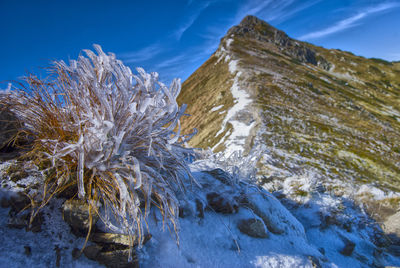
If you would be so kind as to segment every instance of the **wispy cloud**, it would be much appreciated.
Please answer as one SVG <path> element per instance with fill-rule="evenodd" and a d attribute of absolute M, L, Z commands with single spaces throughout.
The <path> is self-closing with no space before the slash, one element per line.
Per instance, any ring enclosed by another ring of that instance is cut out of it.
<path fill-rule="evenodd" d="M 122 53 L 118 55 L 124 62 L 125 63 L 129 64 L 130 63 L 136 63 L 146 61 L 151 59 L 160 54 L 165 48 L 159 43 L 155 43 L 148 46 L 133 52 Z"/>
<path fill-rule="evenodd" d="M 339 21 L 333 25 L 321 30 L 312 32 L 299 37 L 297 39 L 303 40 L 307 40 L 320 38 L 329 35 L 336 33 L 355 26 L 362 20 L 373 14 L 382 12 L 391 9 L 395 8 L 400 6 L 400 3 L 384 3 L 379 5 L 367 8 L 352 16 Z"/>
<path fill-rule="evenodd" d="M 263 19 L 270 22 L 276 20 L 283 21 L 298 12 L 320 1 L 321 0 L 305 1 L 287 0 L 283 1 L 273 0 L 259 0 L 255 1 L 248 1 L 240 7 L 237 13 L 236 18 L 237 21 L 241 20 L 244 16 L 249 15 L 254 15 L 258 16 Z M 295 5 L 292 5 L 296 2 L 300 2 Z"/>
<path fill-rule="evenodd" d="M 191 27 L 201 14 L 209 5 L 210 3 L 208 2 L 206 2 L 202 4 L 199 9 L 195 10 L 197 11 L 189 17 L 184 21 L 180 27 L 173 32 L 173 36 L 178 40 L 180 40 L 184 33 Z"/>
<path fill-rule="evenodd" d="M 296 14 L 313 6 L 317 4 L 323 0 L 312 0 L 310 1 L 302 1 L 294 6 L 285 5 L 283 9 L 282 8 L 280 12 L 274 12 L 274 13 L 269 15 L 269 17 L 265 20 L 274 21 L 274 23 L 280 23 L 285 21 L 292 17 Z M 292 2 L 289 3 L 292 4 Z"/>

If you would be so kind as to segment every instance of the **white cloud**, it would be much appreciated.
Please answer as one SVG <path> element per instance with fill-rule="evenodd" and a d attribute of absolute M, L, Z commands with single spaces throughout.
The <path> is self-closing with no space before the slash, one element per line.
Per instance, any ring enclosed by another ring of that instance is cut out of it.
<path fill-rule="evenodd" d="M 249 1 L 240 7 L 236 16 L 236 21 L 240 21 L 244 16 L 249 15 L 255 15 L 269 22 L 276 20 L 278 20 L 281 22 L 285 20 L 296 13 L 309 7 L 322 0 L 305 1 L 289 0 L 282 1 L 274 0 L 259 0 L 257 1 Z M 296 2 L 300 2 L 295 5 L 291 5 Z"/>
<path fill-rule="evenodd" d="M 384 3 L 377 6 L 370 7 L 364 10 L 353 16 L 344 19 L 339 21 L 333 25 L 326 28 L 322 30 L 312 32 L 299 37 L 297 38 L 301 40 L 306 40 L 315 39 L 327 36 L 344 30 L 355 26 L 363 19 L 373 14 L 385 11 L 400 6 L 400 3 Z"/>
<path fill-rule="evenodd" d="M 209 2 L 205 2 L 201 7 L 184 22 L 178 29 L 174 31 L 173 36 L 178 40 L 180 40 L 183 35 L 193 24 L 201 14 L 209 5 L 210 4 Z"/>
<path fill-rule="evenodd" d="M 160 43 L 155 43 L 136 51 L 118 54 L 120 55 L 117 56 L 121 57 L 122 61 L 127 64 L 132 63 L 136 63 L 141 62 L 152 59 L 153 58 L 158 55 L 162 52 L 164 48 L 163 47 Z"/>

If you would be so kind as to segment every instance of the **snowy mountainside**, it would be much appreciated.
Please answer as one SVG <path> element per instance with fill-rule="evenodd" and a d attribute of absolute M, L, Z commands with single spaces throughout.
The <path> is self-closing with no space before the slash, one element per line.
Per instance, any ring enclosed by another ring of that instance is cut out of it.
<path fill-rule="evenodd" d="M 198 127 L 199 133 L 191 142 L 192 146 L 212 149 L 216 152 L 223 152 L 227 155 L 238 150 L 245 154 L 252 150 L 262 150 L 262 157 L 258 163 L 260 183 L 269 182 L 264 185 L 269 190 L 290 186 L 285 183 L 288 177 L 299 182 L 291 184 L 292 194 L 296 199 L 296 194 L 309 194 L 302 190 L 302 178 L 307 177 L 323 182 L 325 187 L 335 195 L 341 195 L 363 185 L 369 190 L 352 193 L 353 198 L 363 203 L 370 214 L 381 222 L 399 209 L 400 175 L 400 101 L 400 63 L 359 57 L 347 52 L 319 47 L 293 39 L 265 22 L 253 16 L 247 16 L 239 25 L 232 27 L 222 39 L 218 50 L 190 77 L 184 82 L 182 92 L 178 99 L 179 103 L 188 103 L 191 116 L 184 119 L 183 128 Z M 377 199 L 368 191 L 377 187 L 381 193 Z M 378 210 L 376 206 L 384 206 L 385 214 Z"/>

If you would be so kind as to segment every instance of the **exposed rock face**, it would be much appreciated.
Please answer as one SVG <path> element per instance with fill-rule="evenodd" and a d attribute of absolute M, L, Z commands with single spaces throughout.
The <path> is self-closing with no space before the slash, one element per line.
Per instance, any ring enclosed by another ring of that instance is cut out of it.
<path fill-rule="evenodd" d="M 254 16 L 246 16 L 238 26 L 234 26 L 228 31 L 227 35 L 236 35 L 241 37 L 255 39 L 260 41 L 267 42 L 271 43 L 275 45 L 284 53 L 294 58 L 299 60 L 300 62 L 309 63 L 313 65 L 321 65 L 325 68 L 329 68 L 330 64 L 322 57 L 318 57 L 316 51 L 304 45 L 300 42 L 292 39 L 285 33 L 273 27 L 264 21 L 261 20 Z"/>

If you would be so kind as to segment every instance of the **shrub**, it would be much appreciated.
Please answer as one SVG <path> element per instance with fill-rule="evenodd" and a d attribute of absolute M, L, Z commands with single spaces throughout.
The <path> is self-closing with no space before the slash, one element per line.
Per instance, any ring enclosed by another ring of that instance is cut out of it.
<path fill-rule="evenodd" d="M 96 213 L 100 215 L 106 226 L 117 232 L 120 225 L 132 238 L 137 235 L 140 246 L 143 240 L 143 229 L 152 204 L 158 207 L 163 216 L 163 220 L 177 232 L 178 203 L 176 193 L 185 189 L 186 181 L 194 182 L 185 159 L 194 153 L 192 149 L 183 147 L 185 143 L 192 135 L 181 135 L 179 119 L 184 114 L 185 106 L 179 107 L 175 99 L 181 90 L 180 80 L 174 79 L 169 88 L 159 81 L 157 73 L 148 74 L 141 68 L 136 68 L 139 75 L 135 74 L 112 54 L 105 55 L 100 46 L 94 45 L 97 54 L 89 50 L 85 50 L 87 57 L 80 55 L 77 61 L 72 60 L 68 66 L 64 61 L 55 62 L 47 79 L 41 79 L 33 75 L 26 77 L 24 83 L 10 93 L 3 101 L 17 116 L 24 126 L 19 133 L 24 133 L 33 140 L 33 147 L 24 157 L 40 167 L 45 167 L 48 175 L 43 180 L 43 188 L 34 215 L 55 195 L 72 186 L 77 186 L 76 195 L 87 202 L 91 214 Z M 99 213 L 98 204 L 103 206 L 105 213 Z M 116 220 L 118 224 L 112 224 Z"/>

